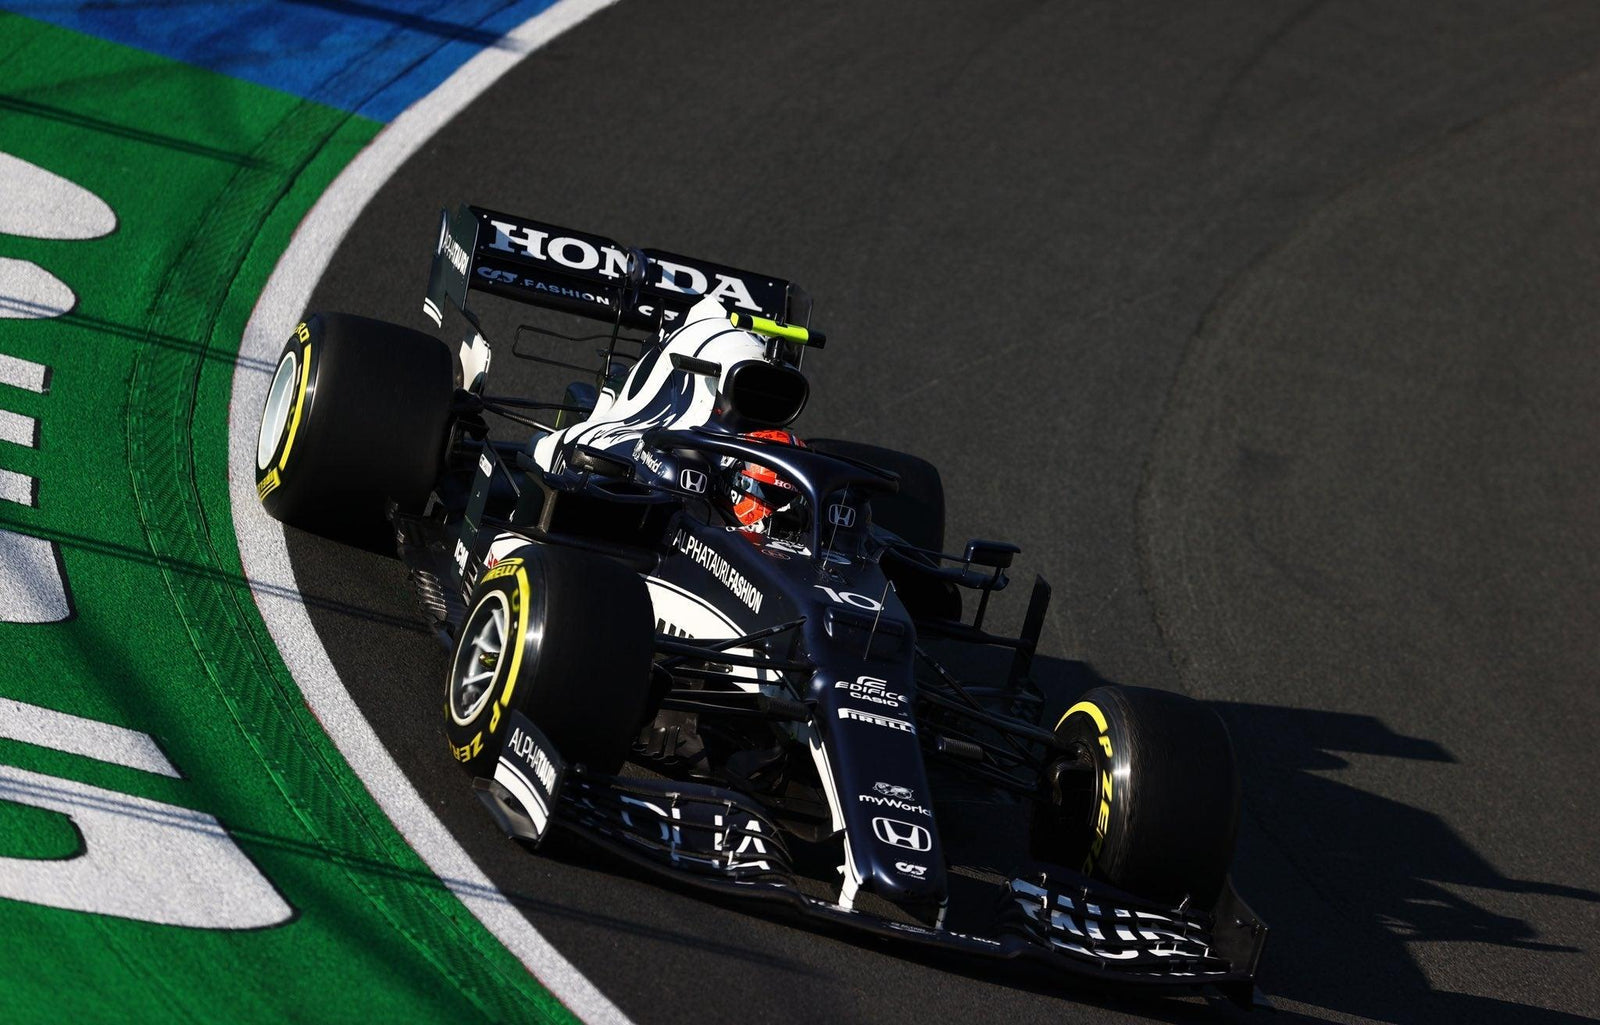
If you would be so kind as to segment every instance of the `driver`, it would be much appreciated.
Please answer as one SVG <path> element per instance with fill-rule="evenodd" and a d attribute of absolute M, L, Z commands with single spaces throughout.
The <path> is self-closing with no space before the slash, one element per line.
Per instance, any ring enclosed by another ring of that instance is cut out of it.
<path fill-rule="evenodd" d="M 732 478 L 729 500 L 732 515 L 741 530 L 751 535 L 753 540 L 767 536 L 772 530 L 775 518 L 782 518 L 792 510 L 798 512 L 801 496 L 797 489 L 768 467 L 751 462 L 735 463 L 737 468 Z M 745 438 L 804 447 L 804 442 L 789 430 L 771 429 L 745 433 Z"/>

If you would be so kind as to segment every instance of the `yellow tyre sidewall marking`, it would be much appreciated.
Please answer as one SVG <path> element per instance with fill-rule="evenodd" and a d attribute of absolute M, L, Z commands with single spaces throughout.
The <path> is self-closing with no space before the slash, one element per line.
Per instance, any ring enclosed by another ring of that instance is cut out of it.
<path fill-rule="evenodd" d="M 1092 871 L 1103 850 L 1110 819 L 1114 791 L 1112 773 L 1107 769 L 1100 772 L 1097 784 L 1098 808 L 1094 822 L 1095 837 L 1081 869 L 1087 874 Z M 1114 756 L 1114 750 L 1109 733 L 1108 721 L 1102 710 L 1092 702 L 1082 701 L 1069 708 L 1057 723 L 1058 731 L 1072 715 L 1082 713 L 1092 720 L 1097 728 L 1099 744 L 1109 763 Z"/>
<path fill-rule="evenodd" d="M 506 640 L 512 649 L 511 660 L 499 697 L 490 705 L 491 715 L 487 730 L 480 729 L 468 743 L 458 747 L 450 745 L 453 757 L 462 762 L 469 761 L 482 751 L 485 733 L 492 734 L 499 728 L 502 712 L 508 708 L 519 674 L 524 652 L 523 640 L 527 634 L 531 588 L 526 568 L 518 559 L 515 568 L 515 590 L 511 597 L 511 611 L 517 620 L 517 628 Z"/>
<path fill-rule="evenodd" d="M 306 393 L 308 388 L 311 347 L 309 340 L 309 332 L 305 324 L 301 323 L 297 330 L 298 337 L 305 343 L 301 353 L 300 376 L 295 403 L 286 440 L 278 461 L 278 471 L 285 469 L 304 411 Z"/>
<path fill-rule="evenodd" d="M 530 599 L 530 584 L 526 566 L 519 563 L 515 568 L 516 591 L 513 597 L 513 613 L 519 618 L 510 668 L 507 674 L 504 687 L 497 702 L 490 728 L 491 732 L 497 727 L 501 711 L 509 707 L 519 675 L 524 652 L 524 639 L 527 635 Z"/>

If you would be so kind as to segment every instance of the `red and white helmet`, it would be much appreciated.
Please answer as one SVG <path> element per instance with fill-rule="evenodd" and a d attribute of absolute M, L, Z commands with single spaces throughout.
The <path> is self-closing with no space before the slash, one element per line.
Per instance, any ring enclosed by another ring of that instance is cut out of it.
<path fill-rule="evenodd" d="M 773 514 L 787 511 L 801 497 L 796 488 L 768 467 L 755 463 L 745 462 L 733 477 L 731 494 L 732 512 L 742 530 L 764 534 L 769 531 Z M 747 433 L 742 437 L 803 447 L 805 442 L 788 430 L 771 429 Z"/>

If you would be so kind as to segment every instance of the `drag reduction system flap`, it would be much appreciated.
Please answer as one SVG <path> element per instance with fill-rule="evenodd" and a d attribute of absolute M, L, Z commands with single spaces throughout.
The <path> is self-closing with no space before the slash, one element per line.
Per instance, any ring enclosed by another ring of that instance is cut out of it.
<path fill-rule="evenodd" d="M 704 295 L 713 296 L 746 321 L 790 341 L 818 343 L 821 335 L 807 338 L 812 303 L 808 294 L 791 282 L 695 258 L 656 250 L 631 248 L 604 237 L 464 204 L 453 214 L 443 212 L 423 311 L 440 326 L 446 299 L 466 311 L 468 291 L 474 290 L 643 330 L 672 325 Z"/>

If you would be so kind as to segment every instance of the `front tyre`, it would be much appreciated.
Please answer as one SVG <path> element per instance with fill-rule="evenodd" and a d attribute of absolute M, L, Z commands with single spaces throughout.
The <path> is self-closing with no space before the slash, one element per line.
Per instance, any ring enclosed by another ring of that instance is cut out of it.
<path fill-rule="evenodd" d="M 314 314 L 298 326 L 281 353 L 270 384 L 259 427 L 256 461 L 258 496 L 273 517 L 315 532 L 336 533 L 380 523 L 384 500 L 392 499 L 411 506 L 424 500 L 436 482 L 442 462 L 455 387 L 454 356 L 438 338 L 399 326 L 346 314 Z"/>
<path fill-rule="evenodd" d="M 1239 785 L 1231 742 L 1223 722 L 1211 708 L 1181 695 L 1145 688 L 1106 686 L 1092 689 L 1063 715 L 1054 728 L 1065 754 L 1047 771 L 1048 796 L 1039 802 L 1033 837 L 1036 857 L 1068 865 L 1136 895 L 1174 905 L 1186 899 L 1200 908 L 1212 908 L 1225 883 L 1235 844 L 1240 806 Z"/>
<path fill-rule="evenodd" d="M 566 760 L 606 774 L 618 771 L 648 713 L 655 624 L 644 580 L 614 560 L 578 550 L 528 544 L 486 570 L 471 597 L 468 613 L 451 658 L 445 705 L 445 729 L 453 757 L 475 776 L 489 775 L 498 756 L 508 710 L 517 709 L 535 723 Z"/>

